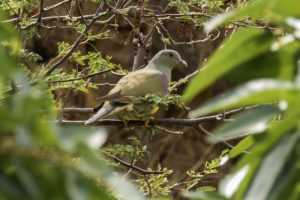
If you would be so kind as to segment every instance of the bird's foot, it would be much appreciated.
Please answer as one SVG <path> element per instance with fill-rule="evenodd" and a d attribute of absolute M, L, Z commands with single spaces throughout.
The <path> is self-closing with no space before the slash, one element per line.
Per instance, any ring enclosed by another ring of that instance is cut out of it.
<path fill-rule="evenodd" d="M 122 120 L 126 128 L 128 128 L 128 122 L 130 121 L 126 120 Z"/>
<path fill-rule="evenodd" d="M 154 118 L 155 117 L 150 117 L 144 121 L 145 128 L 146 127 L 150 126 L 149 125 L 150 120 L 153 120 Z"/>

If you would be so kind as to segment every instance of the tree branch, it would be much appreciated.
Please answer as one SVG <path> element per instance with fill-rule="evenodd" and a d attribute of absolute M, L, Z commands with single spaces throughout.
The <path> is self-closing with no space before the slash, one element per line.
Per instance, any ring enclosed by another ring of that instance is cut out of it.
<path fill-rule="evenodd" d="M 224 116 L 229 115 L 235 114 L 245 110 L 248 110 L 256 107 L 259 105 L 256 105 L 252 106 L 244 107 L 213 115 L 198 118 L 190 119 L 167 118 L 158 119 L 154 119 L 149 121 L 149 125 L 165 125 L 186 126 L 190 126 L 194 127 L 203 122 L 215 120 L 218 121 L 224 121 Z M 90 126 L 124 126 L 124 123 L 122 121 L 113 119 L 102 119 L 95 123 Z M 74 112 L 87 113 L 93 112 L 93 108 L 65 108 L 64 113 L 70 112 Z M 55 121 L 58 123 L 62 125 L 83 125 L 85 121 L 86 120 L 62 120 L 61 122 Z M 129 121 L 128 125 L 130 126 L 135 125 L 144 125 L 144 121 Z"/>
<path fill-rule="evenodd" d="M 123 165 L 124 166 L 134 170 L 138 172 L 139 172 L 144 175 L 155 174 L 163 174 L 163 171 L 149 171 L 136 166 L 125 161 L 124 161 L 117 157 L 113 155 L 105 153 L 104 151 L 100 151 L 102 152 L 109 157 L 113 159 L 117 162 Z"/>
<path fill-rule="evenodd" d="M 192 73 L 181 79 L 175 84 L 170 88 L 173 89 L 174 89 L 181 85 L 185 83 L 187 81 L 182 81 L 184 80 L 188 80 L 194 76 L 199 72 L 199 69 L 198 69 Z"/>
<path fill-rule="evenodd" d="M 52 80 L 46 82 L 48 83 L 56 83 L 67 82 L 79 80 L 83 79 L 87 79 L 92 77 L 98 75 L 111 71 L 111 69 L 107 69 L 102 71 L 101 71 L 86 75 L 86 76 L 75 78 L 68 79 L 62 80 Z"/>
<path fill-rule="evenodd" d="M 71 55 L 77 47 L 82 39 L 85 35 L 94 22 L 101 16 L 102 16 L 108 13 L 108 11 L 104 12 L 99 14 L 100 10 L 101 10 L 101 6 L 99 6 L 99 7 L 94 15 L 93 19 L 92 19 L 86 27 L 85 29 L 73 45 L 69 52 L 54 64 L 53 65 L 44 75 L 44 78 L 48 76 Z"/>
<path fill-rule="evenodd" d="M 39 24 L 37 25 L 41 24 L 41 19 L 44 11 L 43 7 L 44 3 L 44 0 L 40 0 L 40 12 L 37 19 L 36 24 Z"/>
<path fill-rule="evenodd" d="M 42 10 L 47 11 L 49 11 L 57 7 L 59 7 L 59 6 L 64 4 L 65 3 L 69 2 L 71 0 L 64 0 L 60 2 L 53 5 L 47 7 Z"/>

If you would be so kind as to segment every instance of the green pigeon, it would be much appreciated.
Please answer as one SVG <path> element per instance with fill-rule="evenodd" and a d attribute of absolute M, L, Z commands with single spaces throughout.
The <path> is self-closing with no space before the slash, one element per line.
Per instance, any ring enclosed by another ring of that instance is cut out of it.
<path fill-rule="evenodd" d="M 154 94 L 159 93 L 165 95 L 169 93 L 168 89 L 171 78 L 171 72 L 174 68 L 182 66 L 187 67 L 187 65 L 185 61 L 181 59 L 179 53 L 173 50 L 166 49 L 159 52 L 152 58 L 147 66 L 141 69 L 129 73 L 118 81 L 116 85 L 107 95 L 100 98 L 103 102 L 101 109 L 93 109 L 98 112 L 87 120 L 84 124 L 90 124 L 94 123 L 103 117 L 112 116 L 112 115 L 116 116 L 126 124 L 131 120 L 148 120 L 158 109 L 157 105 L 141 101 L 141 98 L 148 94 Z"/>

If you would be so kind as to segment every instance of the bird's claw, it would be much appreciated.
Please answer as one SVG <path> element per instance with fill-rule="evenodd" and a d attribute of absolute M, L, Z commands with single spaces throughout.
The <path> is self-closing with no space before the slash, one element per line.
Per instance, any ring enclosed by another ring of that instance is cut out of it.
<path fill-rule="evenodd" d="M 150 118 L 146 119 L 144 123 L 145 127 L 148 127 L 149 125 L 150 120 L 153 120 L 155 118 L 153 117 L 148 117 Z"/>

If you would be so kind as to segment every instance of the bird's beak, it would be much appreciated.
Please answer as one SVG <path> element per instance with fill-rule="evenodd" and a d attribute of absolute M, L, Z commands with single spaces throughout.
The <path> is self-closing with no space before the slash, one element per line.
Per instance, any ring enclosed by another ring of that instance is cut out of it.
<path fill-rule="evenodd" d="M 185 61 L 181 59 L 179 61 L 179 65 L 184 67 L 187 68 L 187 64 L 186 61 Z"/>

